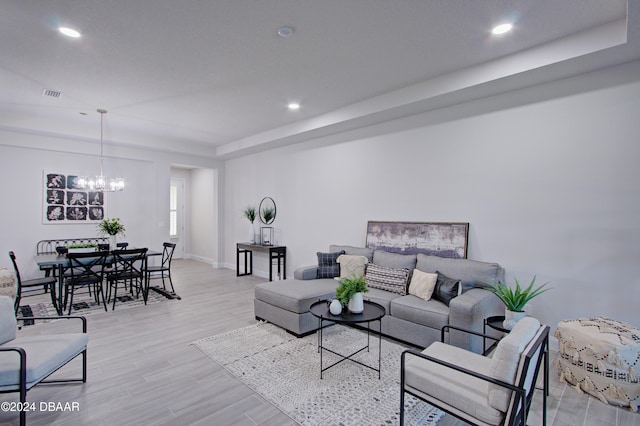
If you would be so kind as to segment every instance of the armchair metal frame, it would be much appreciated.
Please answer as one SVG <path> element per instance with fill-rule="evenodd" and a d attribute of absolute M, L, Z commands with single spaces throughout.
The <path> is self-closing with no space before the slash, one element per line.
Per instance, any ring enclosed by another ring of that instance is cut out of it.
<path fill-rule="evenodd" d="M 27 392 L 40 383 L 54 384 L 71 383 L 86 383 L 87 379 L 87 347 L 85 346 L 82 352 L 60 365 L 49 374 L 30 386 L 27 383 L 27 365 L 28 363 L 26 351 L 21 347 L 13 346 L 1 346 L 0 352 L 16 352 L 19 358 L 19 380 L 15 388 L 0 390 L 0 393 L 11 393 L 18 392 L 20 401 L 23 406 L 26 402 Z M 79 356 L 82 355 L 82 378 L 66 379 L 44 380 L 57 371 Z M 85 317 L 81 316 L 50 316 L 46 317 L 29 317 L 25 318 L 21 317 L 17 320 L 30 320 L 71 319 L 79 319 L 82 323 L 82 333 L 87 333 L 87 322 Z M 26 410 L 20 410 L 20 426 L 26 425 Z"/>
<path fill-rule="evenodd" d="M 548 343 L 549 327 L 544 324 L 542 332 L 538 333 L 535 342 L 526 354 L 522 365 L 517 370 L 524 372 L 515 378 L 519 381 L 514 385 L 496 379 L 443 360 L 424 354 L 417 350 L 411 349 L 403 351 L 401 359 L 400 410 L 400 426 L 404 425 L 404 412 L 405 392 L 432 405 L 436 406 L 449 414 L 471 424 L 486 425 L 482 422 L 473 423 L 469 418 L 462 417 L 445 407 L 439 405 L 431 399 L 427 400 L 405 389 L 405 364 L 407 356 L 414 356 L 443 366 L 505 388 L 513 391 L 507 414 L 501 425 L 508 426 L 526 426 L 526 420 L 531 404 L 539 371 L 544 358 L 545 366 L 543 390 L 543 426 L 546 426 L 547 397 L 548 393 Z M 453 329 L 497 341 L 501 340 L 492 336 L 449 325 L 442 328 L 440 341 L 444 343 L 445 334 L 448 330 Z M 532 361 L 535 362 L 531 388 L 527 389 L 527 375 Z"/>

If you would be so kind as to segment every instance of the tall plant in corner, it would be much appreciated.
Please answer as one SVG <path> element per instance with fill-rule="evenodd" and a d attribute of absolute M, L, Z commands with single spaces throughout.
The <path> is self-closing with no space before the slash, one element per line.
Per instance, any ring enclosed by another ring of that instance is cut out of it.
<path fill-rule="evenodd" d="M 253 206 L 247 206 L 244 210 L 242 215 L 250 221 L 249 234 L 249 242 L 251 243 L 255 243 L 255 233 L 256 235 L 254 223 L 256 216 L 256 208 Z"/>
<path fill-rule="evenodd" d="M 519 319 L 525 316 L 524 308 L 533 298 L 550 289 L 546 287 L 549 283 L 548 282 L 534 288 L 536 277 L 535 275 L 529 285 L 525 288 L 521 287 L 519 281 L 514 277 L 516 286 L 514 290 L 502 282 L 493 280 L 485 283 L 489 286 L 488 290 L 494 293 L 505 305 L 505 320 L 503 324 L 506 329 L 511 329 Z"/>

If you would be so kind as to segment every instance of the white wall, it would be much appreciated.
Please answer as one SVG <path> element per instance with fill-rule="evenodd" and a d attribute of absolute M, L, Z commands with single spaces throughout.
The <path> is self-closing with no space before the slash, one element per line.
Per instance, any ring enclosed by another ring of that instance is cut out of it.
<path fill-rule="evenodd" d="M 235 242 L 246 240 L 247 222 L 240 214 L 247 204 L 257 204 L 263 196 L 273 196 L 278 206 L 275 224 L 282 234 L 281 243 L 288 246 L 288 275 L 298 266 L 316 263 L 315 251 L 326 251 L 331 243 L 364 245 L 367 220 L 412 221 L 462 221 L 470 223 L 469 259 L 498 262 L 506 268 L 508 280 L 528 281 L 536 274 L 540 282 L 550 281 L 553 289 L 533 301 L 533 315 L 554 327 L 561 319 L 593 315 L 604 315 L 639 325 L 640 285 L 640 139 L 640 63 L 636 63 L 376 126 L 371 128 L 228 161 L 225 174 L 226 266 L 235 268 Z M 264 256 L 254 255 L 255 272 L 266 276 L 267 266 Z"/>
<path fill-rule="evenodd" d="M 100 164 L 96 144 L 55 135 L 31 134 L 0 129 L 0 197 L 4 204 L 0 218 L 0 267 L 11 268 L 8 251 L 15 250 L 24 279 L 41 276 L 33 260 L 38 240 L 48 239 L 97 236 L 96 224 L 42 224 L 43 170 L 57 171 L 90 175 L 98 173 Z M 107 193 L 107 217 L 121 217 L 126 229 L 126 240 L 134 246 L 160 250 L 163 242 L 169 240 L 169 184 L 172 163 L 189 164 L 203 168 L 224 169 L 223 163 L 201 157 L 137 150 L 121 146 L 107 145 L 105 149 L 104 170 L 108 176 L 123 176 L 127 182 L 127 189 L 120 193 Z M 204 254 L 218 261 L 219 250 L 209 250 Z M 220 188 L 210 188 L 220 183 L 218 179 L 208 188 L 216 197 Z"/>
<path fill-rule="evenodd" d="M 216 179 L 216 174 L 214 170 L 210 169 L 193 169 L 191 172 L 191 200 L 189 217 L 193 231 L 191 241 L 190 257 L 213 264 L 217 264 L 217 244 L 218 239 L 217 220 L 217 204 L 214 190 Z"/>

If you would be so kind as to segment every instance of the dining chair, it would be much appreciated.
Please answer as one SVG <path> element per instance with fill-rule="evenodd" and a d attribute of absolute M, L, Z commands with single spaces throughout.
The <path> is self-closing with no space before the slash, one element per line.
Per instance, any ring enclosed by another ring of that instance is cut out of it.
<path fill-rule="evenodd" d="M 105 265 L 110 255 L 109 251 L 95 251 L 97 252 L 79 253 L 67 253 L 67 259 L 69 260 L 68 275 L 65 281 L 65 293 L 63 306 L 65 309 L 69 298 L 69 305 L 68 314 L 70 315 L 73 305 L 73 298 L 77 287 L 84 287 L 88 289 L 90 294 L 93 286 L 93 297 L 98 304 L 101 298 L 106 312 L 107 310 L 106 301 L 104 296 L 103 281 L 105 274 Z"/>
<path fill-rule="evenodd" d="M 57 312 L 60 312 L 57 302 L 56 289 L 57 279 L 52 276 L 26 280 L 22 280 L 21 277 L 14 252 L 10 250 L 9 254 L 15 270 L 16 278 L 18 284 L 16 294 L 14 305 L 14 311 L 16 315 L 19 309 L 21 298 L 31 296 L 38 294 L 43 294 L 34 290 L 23 294 L 23 289 L 29 289 L 42 288 L 43 292 L 49 292 L 51 297 L 51 301 Z"/>
<path fill-rule="evenodd" d="M 172 293 L 176 293 L 172 282 L 171 273 L 171 265 L 172 259 L 176 244 L 172 243 L 165 242 L 163 245 L 162 260 L 161 265 L 147 266 L 145 268 L 145 278 L 147 282 L 147 287 L 152 274 L 159 274 L 162 279 L 163 287 L 166 291 L 165 280 L 166 276 L 169 280 L 170 285 Z"/>
<path fill-rule="evenodd" d="M 111 300 L 111 294 L 113 289 L 113 301 L 112 310 L 115 310 L 115 306 L 117 298 L 117 291 L 120 283 L 126 289 L 128 283 L 132 295 L 135 287 L 136 299 L 142 292 L 145 305 L 147 301 L 145 286 L 144 267 L 146 260 L 147 247 L 139 249 L 128 249 L 116 250 L 112 252 L 113 260 L 113 270 L 107 274 L 108 291 L 106 299 Z"/>

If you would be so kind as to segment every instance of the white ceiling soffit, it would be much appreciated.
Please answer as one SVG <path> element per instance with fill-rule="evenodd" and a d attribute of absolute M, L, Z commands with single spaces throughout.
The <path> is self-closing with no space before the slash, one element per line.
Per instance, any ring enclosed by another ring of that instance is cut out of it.
<path fill-rule="evenodd" d="M 629 33 L 626 19 L 609 23 L 596 28 L 501 58 L 491 62 L 447 74 L 359 102 L 323 115 L 264 132 L 217 147 L 218 158 L 231 158 L 304 141 L 428 111 L 496 94 L 504 90 L 514 90 L 587 72 L 638 58 L 639 46 L 637 41 L 632 48 L 604 53 L 605 50 L 626 45 Z M 601 52 L 599 57 L 589 59 L 588 65 L 578 59 Z M 510 80 L 501 91 L 500 85 L 488 85 L 506 79 Z M 629 34 L 639 40 L 640 35 L 637 30 Z M 575 62 L 575 66 L 561 67 L 557 65 Z"/>
<path fill-rule="evenodd" d="M 51 136 L 76 143 L 78 150 L 91 151 L 95 146 L 80 147 L 77 142 L 99 144 L 99 107 L 108 110 L 104 125 L 105 143 L 112 147 L 140 148 L 226 159 L 353 129 L 640 59 L 640 0 L 485 0 L 481 1 L 455 0 L 216 0 L 211 2 L 158 0 L 3 0 L 0 24 L 0 131 Z M 506 19 L 514 21 L 514 31 L 499 38 L 489 35 L 492 26 Z M 72 40 L 56 32 L 59 25 L 77 28 L 83 36 Z M 292 25 L 295 34 L 285 39 L 277 36 L 278 27 Z M 287 111 L 286 104 L 293 101 L 301 103 L 299 111 Z M 63 94 L 57 98 L 41 95 L 44 89 Z"/>

